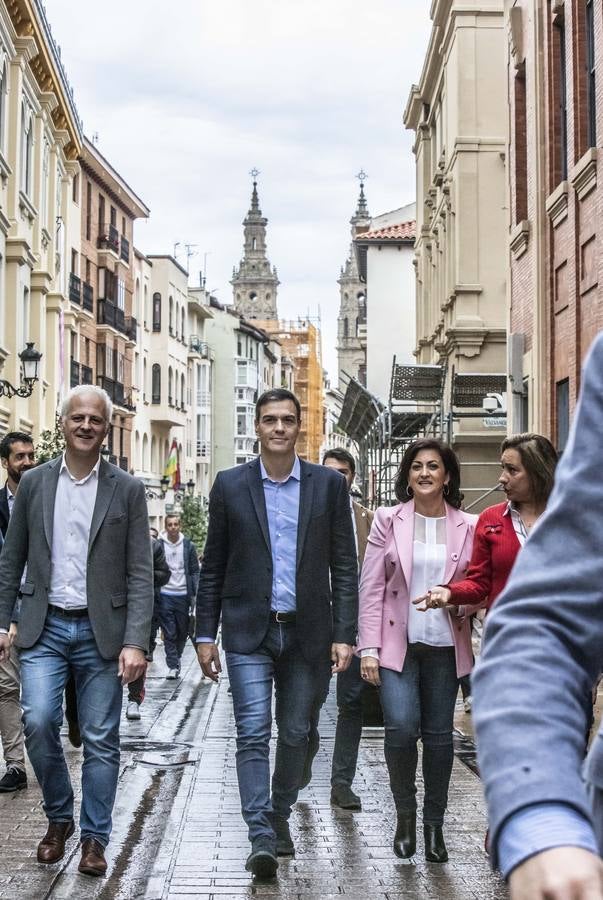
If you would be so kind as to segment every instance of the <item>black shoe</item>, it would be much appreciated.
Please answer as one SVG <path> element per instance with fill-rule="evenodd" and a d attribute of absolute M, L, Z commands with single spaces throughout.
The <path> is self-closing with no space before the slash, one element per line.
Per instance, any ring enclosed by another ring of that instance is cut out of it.
<path fill-rule="evenodd" d="M 19 790 L 27 788 L 27 777 L 25 771 L 16 766 L 10 765 L 7 769 L 5 774 L 0 781 L 0 792 L 15 792 Z"/>
<path fill-rule="evenodd" d="M 82 745 L 82 740 L 78 721 L 73 721 L 69 720 L 68 723 L 68 739 L 72 746 L 79 749 Z"/>
<path fill-rule="evenodd" d="M 444 863 L 448 861 L 448 855 L 443 836 L 442 826 L 429 824 L 424 824 L 425 857 L 427 861 L 438 863 Z"/>
<path fill-rule="evenodd" d="M 393 843 L 393 848 L 394 852 L 399 858 L 408 859 L 415 855 L 416 849 L 416 812 L 403 812 L 397 814 L 397 826 Z"/>
<path fill-rule="evenodd" d="M 274 877 L 278 868 L 278 862 L 275 845 L 271 842 L 267 840 L 259 840 L 252 843 L 252 851 L 249 855 L 245 865 L 245 869 L 250 872 L 257 878 L 261 880 L 269 879 Z"/>
<path fill-rule="evenodd" d="M 308 744 L 304 766 L 299 789 L 301 790 L 305 788 L 310 784 L 312 777 L 312 767 L 314 759 L 318 751 L 320 744 L 320 736 L 317 728 L 311 728 L 308 737 Z"/>
<path fill-rule="evenodd" d="M 354 793 L 350 786 L 341 784 L 337 785 L 332 785 L 331 792 L 330 802 L 334 805 L 347 810 L 361 810 L 362 806 L 360 797 Z"/>
<path fill-rule="evenodd" d="M 276 850 L 277 856 L 295 856 L 295 847 L 290 832 L 289 824 L 288 820 L 281 816 L 273 814 L 272 819 L 272 823 L 276 837 Z"/>

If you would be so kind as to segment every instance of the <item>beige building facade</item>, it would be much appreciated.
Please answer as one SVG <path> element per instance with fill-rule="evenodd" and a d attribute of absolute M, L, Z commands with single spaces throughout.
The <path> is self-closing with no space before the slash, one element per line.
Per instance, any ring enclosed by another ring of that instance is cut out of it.
<path fill-rule="evenodd" d="M 69 247 L 79 245 L 80 226 L 78 158 L 82 147 L 82 129 L 71 90 L 41 4 L 32 0 L 0 6 L 0 376 L 17 386 L 21 380 L 18 354 L 29 340 L 43 353 L 39 379 L 30 398 L 0 398 L 0 432 L 16 429 L 33 433 L 35 439 L 44 428 L 53 427 L 57 403 L 69 380 L 69 326 L 73 319 L 68 300 L 70 262 Z"/>
<path fill-rule="evenodd" d="M 405 126 L 414 131 L 417 179 L 416 246 L 416 359 L 419 364 L 446 367 L 441 403 L 446 429 L 464 464 L 463 486 L 468 502 L 476 499 L 497 477 L 498 446 L 505 433 L 504 392 L 500 390 L 501 377 L 506 371 L 506 289 L 507 267 L 506 165 L 508 108 L 506 86 L 506 37 L 503 0 L 434 0 L 431 12 L 433 27 L 420 81 L 412 87 L 404 115 Z M 486 395 L 497 393 L 497 418 L 479 413 Z M 490 379 L 476 379 L 472 387 L 465 378 L 465 392 L 455 389 L 455 375 L 499 375 Z"/>

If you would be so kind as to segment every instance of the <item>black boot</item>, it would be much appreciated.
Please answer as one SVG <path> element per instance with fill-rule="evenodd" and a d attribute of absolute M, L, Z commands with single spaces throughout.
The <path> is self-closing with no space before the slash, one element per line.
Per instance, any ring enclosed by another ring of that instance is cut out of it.
<path fill-rule="evenodd" d="M 448 854 L 444 840 L 442 826 L 430 824 L 424 824 L 425 857 L 427 861 L 438 863 L 444 863 L 448 861 Z"/>
<path fill-rule="evenodd" d="M 394 853 L 399 857 L 403 859 L 408 859 L 415 855 L 416 849 L 416 812 L 401 812 L 397 814 L 397 828 L 394 836 L 393 847 Z"/>

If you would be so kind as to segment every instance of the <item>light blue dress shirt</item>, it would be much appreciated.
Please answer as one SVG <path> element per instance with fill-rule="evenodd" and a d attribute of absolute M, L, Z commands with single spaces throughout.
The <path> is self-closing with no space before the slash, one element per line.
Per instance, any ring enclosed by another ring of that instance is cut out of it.
<path fill-rule="evenodd" d="M 297 540 L 300 494 L 300 461 L 296 455 L 293 467 L 288 477 L 283 481 L 275 481 L 268 475 L 260 456 L 260 466 L 269 530 L 273 570 L 271 610 L 281 612 L 296 612 L 296 574 Z"/>
<path fill-rule="evenodd" d="M 535 854 L 557 847 L 566 846 L 578 847 L 598 855 L 597 842 L 591 825 L 582 815 L 569 805 L 555 802 L 544 802 L 526 807 L 513 815 L 502 828 L 498 842 L 498 861 L 500 869 L 505 878 L 519 865 Z"/>

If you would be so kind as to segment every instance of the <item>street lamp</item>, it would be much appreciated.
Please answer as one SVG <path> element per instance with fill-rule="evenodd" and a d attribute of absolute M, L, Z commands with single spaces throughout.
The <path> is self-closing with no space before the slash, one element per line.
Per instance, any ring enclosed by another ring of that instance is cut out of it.
<path fill-rule="evenodd" d="M 163 496 L 165 497 L 170 485 L 170 478 L 164 475 L 160 480 L 160 489 Z"/>
<path fill-rule="evenodd" d="M 21 383 L 18 387 L 14 387 L 9 381 L 0 378 L 0 396 L 5 395 L 9 398 L 16 396 L 25 398 L 31 396 L 35 382 L 39 380 L 38 370 L 42 354 L 35 350 L 33 342 L 26 342 L 26 346 L 22 352 L 18 354 L 21 361 Z"/>

